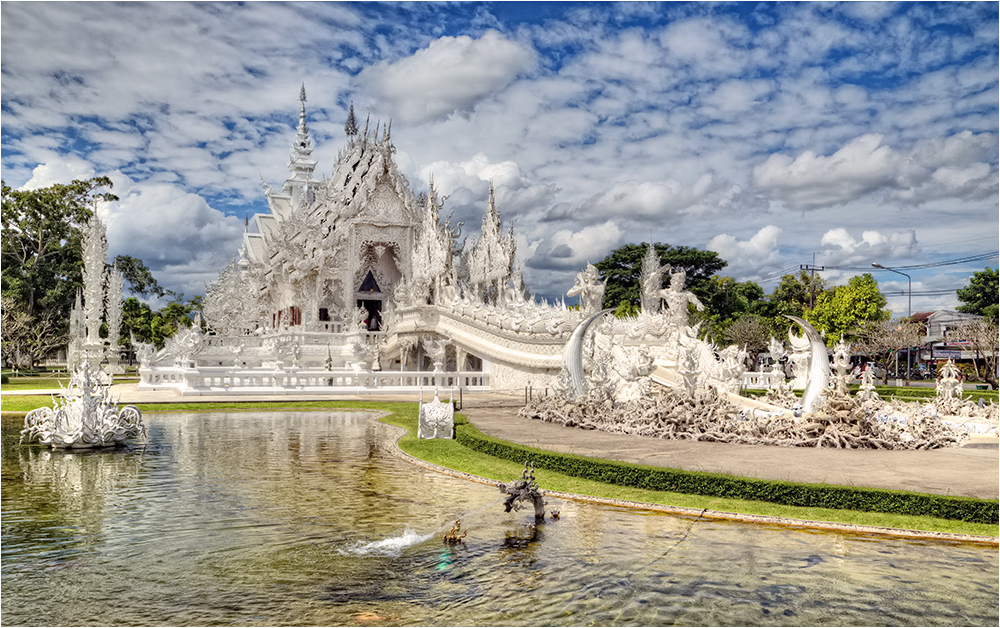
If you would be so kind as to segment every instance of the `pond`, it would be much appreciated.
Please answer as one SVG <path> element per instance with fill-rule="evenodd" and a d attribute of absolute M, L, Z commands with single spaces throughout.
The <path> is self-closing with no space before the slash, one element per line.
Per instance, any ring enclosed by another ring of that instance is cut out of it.
<path fill-rule="evenodd" d="M 561 517 L 541 524 L 530 542 L 531 509 L 505 514 L 497 489 L 437 474 L 396 459 L 386 448 L 388 429 L 361 412 L 146 414 L 149 444 L 104 452 L 71 453 L 17 446 L 17 429 L 5 423 L 2 456 L 2 614 L 5 625 L 967 625 L 998 625 L 997 547 L 873 537 L 706 520 L 550 498 Z M 469 534 L 459 546 L 444 545 L 441 537 L 457 517 Z"/>

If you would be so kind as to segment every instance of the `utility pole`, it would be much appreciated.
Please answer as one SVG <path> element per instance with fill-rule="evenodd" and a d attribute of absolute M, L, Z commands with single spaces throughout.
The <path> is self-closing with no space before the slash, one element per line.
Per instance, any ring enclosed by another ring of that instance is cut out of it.
<path fill-rule="evenodd" d="M 826 268 L 822 266 L 817 267 L 813 264 L 811 265 L 800 265 L 800 270 L 806 270 L 810 272 L 810 309 L 814 309 L 815 305 L 815 283 L 814 278 L 816 270 L 822 271 Z M 815 261 L 815 253 L 814 255 L 814 263 Z"/>

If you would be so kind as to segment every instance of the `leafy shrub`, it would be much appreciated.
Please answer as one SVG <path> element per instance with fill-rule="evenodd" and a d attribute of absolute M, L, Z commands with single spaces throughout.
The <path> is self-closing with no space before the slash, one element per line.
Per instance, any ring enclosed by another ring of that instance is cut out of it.
<path fill-rule="evenodd" d="M 979 523 L 996 524 L 1000 515 L 999 501 L 875 489 L 813 484 L 801 484 L 646 466 L 558 453 L 523 446 L 486 436 L 470 425 L 456 425 L 456 440 L 467 448 L 499 458 L 519 462 L 531 459 L 536 467 L 599 482 L 643 489 L 760 501 L 792 506 L 828 508 L 907 515 L 925 516 Z"/>

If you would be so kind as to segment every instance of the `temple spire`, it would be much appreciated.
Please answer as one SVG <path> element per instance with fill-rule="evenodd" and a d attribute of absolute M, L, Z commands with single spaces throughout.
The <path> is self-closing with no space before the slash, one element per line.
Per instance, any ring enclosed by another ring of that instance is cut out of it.
<path fill-rule="evenodd" d="M 296 144 L 293 148 L 293 152 L 296 151 L 301 152 L 307 155 L 312 153 L 312 143 L 306 121 L 306 110 L 305 106 L 306 100 L 306 94 L 303 82 L 300 92 L 300 112 L 297 130 Z"/>
<path fill-rule="evenodd" d="M 300 110 L 296 136 L 293 142 L 288 167 L 290 174 L 283 187 L 283 192 L 292 194 L 292 207 L 297 207 L 303 198 L 303 194 L 308 184 L 317 182 L 313 175 L 317 162 L 312 156 L 313 146 L 306 120 L 306 94 L 304 83 L 300 90 Z"/>
<path fill-rule="evenodd" d="M 359 131 L 354 110 L 353 103 L 350 104 L 348 117 L 345 126 L 345 133 L 349 140 L 359 135 Z"/>

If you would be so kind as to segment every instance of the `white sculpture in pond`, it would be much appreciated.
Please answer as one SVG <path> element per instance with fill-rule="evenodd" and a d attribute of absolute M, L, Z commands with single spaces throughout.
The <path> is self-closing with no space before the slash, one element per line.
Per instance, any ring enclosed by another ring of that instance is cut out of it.
<path fill-rule="evenodd" d="M 418 439 L 452 439 L 454 434 L 454 409 L 453 398 L 447 403 L 439 401 L 437 390 L 435 390 L 433 401 L 425 404 L 422 400 L 422 390 L 420 400 L 418 418 Z"/>
<path fill-rule="evenodd" d="M 115 446 L 145 434 L 140 411 L 135 406 L 129 405 L 119 410 L 117 403 L 111 400 L 107 387 L 100 385 L 99 372 L 85 360 L 79 369 L 72 374 L 68 398 L 54 399 L 54 408 L 46 407 L 33 410 L 25 416 L 25 427 L 21 433 L 21 443 L 37 442 L 55 448 L 64 449 L 73 448 L 77 449 Z"/>

